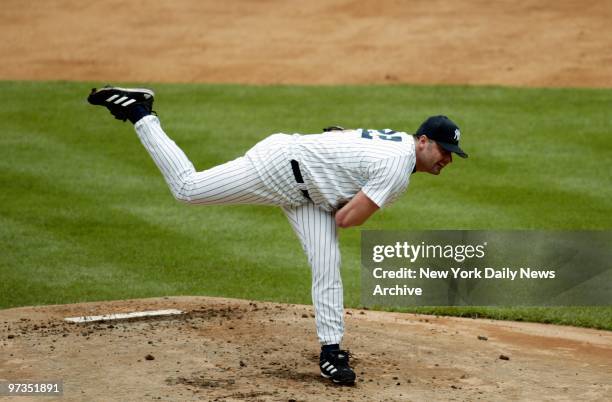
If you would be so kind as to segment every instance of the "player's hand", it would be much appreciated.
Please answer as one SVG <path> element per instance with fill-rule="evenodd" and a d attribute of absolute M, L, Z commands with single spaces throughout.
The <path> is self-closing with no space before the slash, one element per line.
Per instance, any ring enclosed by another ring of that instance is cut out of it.
<path fill-rule="evenodd" d="M 362 224 L 374 213 L 380 208 L 361 191 L 359 191 L 355 197 L 351 200 L 337 212 L 335 218 L 337 226 L 344 228 L 347 228 L 353 226 L 358 226 Z"/>

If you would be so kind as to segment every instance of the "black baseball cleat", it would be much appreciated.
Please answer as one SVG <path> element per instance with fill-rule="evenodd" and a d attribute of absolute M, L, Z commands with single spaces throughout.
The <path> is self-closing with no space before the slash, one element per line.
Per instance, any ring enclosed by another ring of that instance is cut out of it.
<path fill-rule="evenodd" d="M 335 350 L 327 352 L 321 351 L 319 364 L 322 377 L 331 379 L 332 382 L 342 385 L 354 385 L 356 376 L 354 372 L 349 365 L 349 352 L 344 350 Z"/>
<path fill-rule="evenodd" d="M 108 85 L 99 89 L 93 88 L 87 99 L 90 104 L 94 105 L 105 106 L 115 118 L 120 120 L 125 121 L 129 118 L 132 111 L 139 109 L 139 113 L 145 112 L 145 114 L 149 114 L 153 113 L 152 108 L 154 97 L 154 93 L 151 89 L 137 88 L 122 88 Z M 137 108 L 139 106 L 142 108 Z"/>

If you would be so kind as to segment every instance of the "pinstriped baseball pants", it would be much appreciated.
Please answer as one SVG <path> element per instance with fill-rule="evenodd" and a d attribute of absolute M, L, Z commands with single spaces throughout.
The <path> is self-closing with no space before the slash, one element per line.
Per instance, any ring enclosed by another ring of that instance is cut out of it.
<path fill-rule="evenodd" d="M 298 237 L 305 252 L 312 270 L 312 298 L 315 309 L 315 317 L 318 337 L 321 345 L 340 343 L 344 332 L 343 309 L 343 290 L 340 272 L 341 261 L 336 223 L 333 214 L 320 208 L 302 196 L 296 185 L 287 188 L 269 187 L 262 181 L 252 160 L 246 157 L 240 157 L 234 160 L 198 173 L 185 154 L 164 132 L 156 116 L 146 116 L 135 124 L 136 133 L 144 146 L 160 170 L 174 197 L 178 200 L 191 204 L 209 205 L 244 204 L 280 205 Z M 287 177 L 293 177 L 289 161 L 275 158 L 281 165 L 278 169 L 286 171 Z"/>

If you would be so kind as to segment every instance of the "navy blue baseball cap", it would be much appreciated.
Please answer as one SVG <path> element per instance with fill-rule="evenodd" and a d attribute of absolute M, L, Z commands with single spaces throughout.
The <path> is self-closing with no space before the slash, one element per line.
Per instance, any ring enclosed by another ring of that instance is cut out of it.
<path fill-rule="evenodd" d="M 430 117 L 420 126 L 416 133 L 418 137 L 425 135 L 430 139 L 434 141 L 447 151 L 452 152 L 463 158 L 467 158 L 468 156 L 459 146 L 459 141 L 461 134 L 459 127 L 446 116 L 439 115 Z"/>

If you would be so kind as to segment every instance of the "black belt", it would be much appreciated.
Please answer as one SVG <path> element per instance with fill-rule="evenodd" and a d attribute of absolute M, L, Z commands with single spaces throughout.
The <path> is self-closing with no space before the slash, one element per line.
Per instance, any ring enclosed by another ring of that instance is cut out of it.
<path fill-rule="evenodd" d="M 290 161 L 295 180 L 299 184 L 304 184 L 303 176 L 302 175 L 299 167 L 299 163 L 296 160 L 292 160 Z M 307 190 L 305 189 L 301 189 L 301 191 L 305 198 L 311 200 L 311 199 Z"/>

